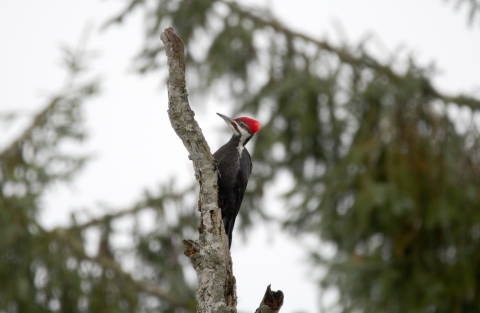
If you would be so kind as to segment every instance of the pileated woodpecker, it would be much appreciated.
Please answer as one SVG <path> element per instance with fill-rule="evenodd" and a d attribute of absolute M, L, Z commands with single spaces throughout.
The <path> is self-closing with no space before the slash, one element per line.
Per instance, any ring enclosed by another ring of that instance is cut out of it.
<path fill-rule="evenodd" d="M 218 176 L 218 188 L 219 186 L 218 196 L 225 230 L 229 240 L 229 248 L 231 247 L 232 239 L 232 234 L 236 217 L 239 211 L 244 195 L 252 168 L 251 158 L 245 146 L 245 145 L 261 127 L 260 123 L 254 119 L 246 117 L 241 117 L 233 119 L 219 113 L 216 114 L 222 117 L 229 126 L 233 133 L 230 140 L 213 154 L 217 164 Z"/>

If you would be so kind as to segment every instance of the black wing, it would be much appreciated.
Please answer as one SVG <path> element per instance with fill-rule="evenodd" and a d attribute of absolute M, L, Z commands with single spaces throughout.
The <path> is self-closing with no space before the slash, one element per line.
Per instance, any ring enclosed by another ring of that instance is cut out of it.
<path fill-rule="evenodd" d="M 237 178 L 235 181 L 234 191 L 235 201 L 235 209 L 234 214 L 232 218 L 228 220 L 224 220 L 225 228 L 227 234 L 229 239 L 229 247 L 231 246 L 234 224 L 240 208 L 244 195 L 247 185 L 250 174 L 251 174 L 252 166 L 251 158 L 247 150 L 244 147 L 240 161 L 240 169 L 237 174 Z"/>
<path fill-rule="evenodd" d="M 229 142 L 213 154 L 216 161 L 219 175 L 218 179 L 219 189 L 219 206 L 221 210 L 225 231 L 229 239 L 229 246 L 231 245 L 232 239 L 232 234 L 236 217 L 239 211 L 244 195 L 247 184 L 252 168 L 251 158 L 246 148 L 244 148 L 237 167 L 232 161 L 238 157 L 237 142 Z"/>
<path fill-rule="evenodd" d="M 235 187 L 235 192 L 236 202 L 238 205 L 235 212 L 235 218 L 239 211 L 241 204 L 243 200 L 244 194 L 247 186 L 248 180 L 252 170 L 252 166 L 251 157 L 248 151 L 244 147 L 240 161 L 240 170 L 237 175 L 237 183 Z"/>

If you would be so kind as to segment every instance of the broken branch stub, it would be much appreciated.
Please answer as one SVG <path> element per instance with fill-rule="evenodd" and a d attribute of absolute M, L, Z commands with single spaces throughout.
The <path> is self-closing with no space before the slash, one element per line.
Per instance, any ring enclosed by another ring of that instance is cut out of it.
<path fill-rule="evenodd" d="M 263 298 L 259 306 L 255 312 L 256 313 L 278 313 L 283 305 L 284 295 L 282 291 L 280 290 L 276 291 L 272 291 L 270 287 L 272 285 L 268 285 L 267 289 Z"/>

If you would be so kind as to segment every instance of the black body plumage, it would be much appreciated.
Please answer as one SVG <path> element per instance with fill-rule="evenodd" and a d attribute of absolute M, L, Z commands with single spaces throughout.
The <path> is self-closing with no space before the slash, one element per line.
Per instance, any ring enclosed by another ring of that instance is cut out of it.
<path fill-rule="evenodd" d="M 218 173 L 218 204 L 221 210 L 225 231 L 229 240 L 229 247 L 231 247 L 232 239 L 232 234 L 235 223 L 245 192 L 252 169 L 252 164 L 250 155 L 245 146 L 245 145 L 261 127 L 257 120 L 245 117 L 233 119 L 217 113 L 221 117 L 222 117 L 232 130 L 233 134 L 230 140 L 213 154 L 216 162 Z"/>
<path fill-rule="evenodd" d="M 218 178 L 218 203 L 222 213 L 222 217 L 226 233 L 228 237 L 230 248 L 232 241 L 232 234 L 236 218 L 240 208 L 251 171 L 252 167 L 251 158 L 246 148 L 241 151 L 241 156 L 238 150 L 239 137 L 233 136 L 229 142 L 223 146 L 213 155 L 217 163 L 217 169 L 219 173 Z"/>

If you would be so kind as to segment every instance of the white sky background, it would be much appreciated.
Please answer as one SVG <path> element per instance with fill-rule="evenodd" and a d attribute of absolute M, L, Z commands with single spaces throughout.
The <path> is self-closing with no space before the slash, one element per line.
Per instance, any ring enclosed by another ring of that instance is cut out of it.
<path fill-rule="evenodd" d="M 98 28 L 105 19 L 122 9 L 125 1 L 71 0 L 30 0 L 0 1 L 0 111 L 13 110 L 38 110 L 44 106 L 46 97 L 61 88 L 65 73 L 58 66 L 60 59 L 59 44 L 65 42 L 75 46 L 88 21 L 92 22 L 94 29 L 86 48 L 100 52 L 92 65 L 94 72 L 103 76 L 103 93 L 85 106 L 85 123 L 90 136 L 81 149 L 96 156 L 69 187 L 57 186 L 51 190 L 46 198 L 41 220 L 46 227 L 67 224 L 71 210 L 82 208 L 99 208 L 95 204 L 100 202 L 121 208 L 133 203 L 145 187 L 152 189 L 167 178 L 174 177 L 184 183 L 195 179 L 186 151 L 170 126 L 166 112 L 167 104 L 166 89 L 157 76 L 140 77 L 130 71 L 131 59 L 142 46 L 143 36 L 140 14 L 136 13 L 128 19 L 126 25 L 99 32 Z M 446 92 L 480 94 L 480 27 L 477 22 L 472 28 L 468 28 L 466 6 L 459 11 L 454 11 L 452 1 L 447 4 L 440 0 L 363 0 L 317 0 L 277 0 L 260 2 L 249 0 L 248 3 L 268 3 L 278 17 L 296 30 L 337 42 L 341 39 L 356 43 L 368 33 L 374 33 L 386 50 L 392 52 L 402 45 L 424 64 L 434 61 L 442 74 L 435 79 L 435 86 Z M 237 234 L 232 249 L 235 275 L 237 279 L 240 311 L 254 311 L 267 285 L 271 283 L 274 290 L 281 289 L 285 294 L 284 313 L 301 312 L 319 312 L 318 293 L 313 281 L 314 273 L 310 270 L 301 246 L 306 244 L 298 238 L 291 239 L 276 227 L 257 227 L 244 243 Z M 201 110 L 192 102 L 197 118 L 213 151 L 229 139 L 225 124 L 214 112 L 229 114 L 232 110 L 226 104 L 210 103 Z M 0 149 L 20 131 L 27 120 L 6 129 L 0 127 Z M 340 24 L 346 37 L 341 38 L 335 28 L 335 24 Z M 281 214 L 281 210 L 268 206 L 269 212 Z M 383 50 L 374 48 L 377 53 Z M 99 215 L 103 212 L 91 212 Z"/>

